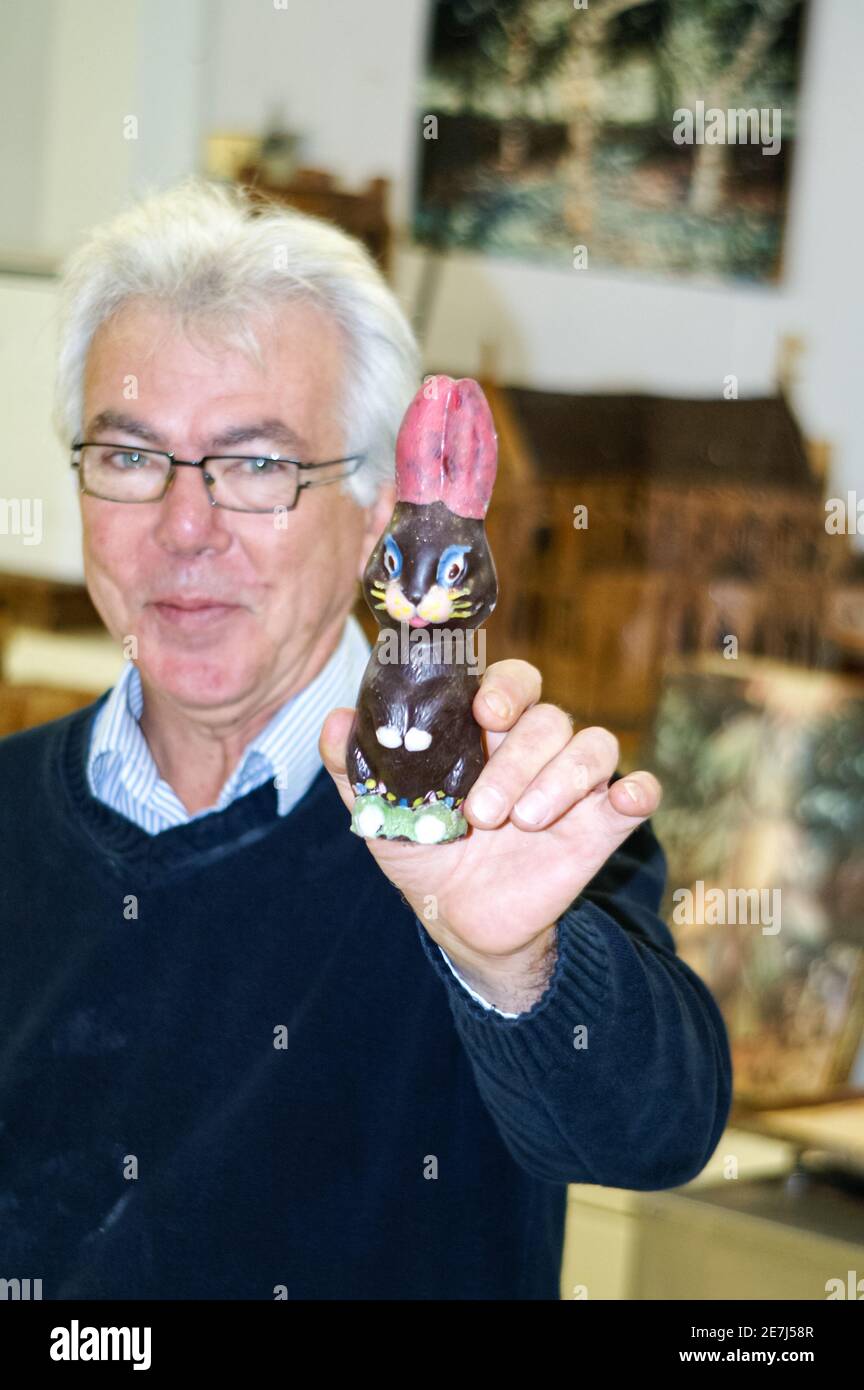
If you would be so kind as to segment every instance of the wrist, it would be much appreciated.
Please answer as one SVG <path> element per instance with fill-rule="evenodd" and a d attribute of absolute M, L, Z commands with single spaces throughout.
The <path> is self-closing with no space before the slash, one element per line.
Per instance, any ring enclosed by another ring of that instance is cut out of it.
<path fill-rule="evenodd" d="M 557 923 L 545 929 L 527 945 L 516 952 L 494 956 L 452 948 L 444 942 L 444 948 L 459 974 L 469 986 L 489 1002 L 505 1012 L 526 1012 L 545 993 L 553 975 L 557 958 Z"/>

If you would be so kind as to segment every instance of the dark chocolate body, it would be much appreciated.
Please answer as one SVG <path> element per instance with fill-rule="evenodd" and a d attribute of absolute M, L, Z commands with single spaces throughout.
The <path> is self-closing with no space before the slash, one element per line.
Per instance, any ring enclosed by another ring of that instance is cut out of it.
<path fill-rule="evenodd" d="M 429 843 L 462 837 L 470 828 L 460 808 L 485 764 L 484 736 L 471 711 L 485 665 L 484 635 L 476 632 L 494 609 L 497 597 L 497 576 L 485 532 L 484 518 L 496 470 L 496 439 L 488 403 L 476 381 L 433 378 L 416 396 L 405 416 L 397 444 L 397 501 L 389 524 L 369 558 L 363 576 L 363 592 L 381 630 L 361 683 L 347 750 L 347 772 L 356 795 L 351 828 L 360 835 Z"/>
<path fill-rule="evenodd" d="M 465 799 L 485 762 L 481 728 L 472 715 L 472 704 L 481 676 L 471 674 L 465 665 L 435 663 L 432 637 L 426 652 L 408 637 L 408 663 L 380 663 L 381 641 L 373 650 L 362 681 L 360 699 L 348 743 L 348 774 L 353 784 L 373 778 L 409 804 L 431 792 L 441 791 L 455 799 Z M 405 736 L 411 727 L 432 732 L 432 741 L 426 750 L 408 751 L 404 745 Z M 402 735 L 403 745 L 391 749 L 378 743 L 376 731 L 380 727 L 395 727 Z M 374 756 L 367 757 L 363 749 L 374 750 Z"/>

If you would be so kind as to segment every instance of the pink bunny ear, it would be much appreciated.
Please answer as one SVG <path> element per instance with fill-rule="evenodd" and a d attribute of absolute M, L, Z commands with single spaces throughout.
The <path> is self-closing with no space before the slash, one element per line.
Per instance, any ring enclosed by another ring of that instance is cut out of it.
<path fill-rule="evenodd" d="M 444 374 L 428 378 L 409 405 L 401 425 L 396 445 L 396 476 L 398 500 L 423 504 L 441 500 L 453 514 L 482 520 L 486 515 L 497 470 L 497 438 L 489 405 L 479 384 L 471 378 L 455 380 Z"/>

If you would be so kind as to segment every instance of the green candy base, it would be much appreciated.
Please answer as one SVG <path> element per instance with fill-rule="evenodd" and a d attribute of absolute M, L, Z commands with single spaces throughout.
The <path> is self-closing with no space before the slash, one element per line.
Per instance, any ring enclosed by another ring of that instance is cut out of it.
<path fill-rule="evenodd" d="M 364 794 L 356 797 L 351 816 L 351 831 L 362 838 L 406 839 L 416 843 L 431 844 L 455 840 L 467 834 L 468 824 L 460 809 L 446 806 L 443 802 L 424 802 L 416 807 L 407 807 L 389 802 L 380 794 Z"/>

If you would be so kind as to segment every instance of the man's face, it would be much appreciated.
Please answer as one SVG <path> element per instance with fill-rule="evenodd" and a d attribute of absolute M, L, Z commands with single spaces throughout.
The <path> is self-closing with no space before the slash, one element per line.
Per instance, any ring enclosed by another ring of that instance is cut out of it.
<path fill-rule="evenodd" d="M 211 506 L 201 470 L 180 467 L 163 501 L 133 505 L 81 496 L 86 581 L 94 603 L 115 639 L 137 638 L 137 663 L 146 685 L 186 707 L 242 717 L 288 696 L 324 643 L 337 634 L 368 552 L 390 515 L 393 494 L 387 489 L 374 509 L 365 512 L 335 484 L 301 490 L 296 507 L 276 523 L 272 514 L 239 513 Z M 280 307 L 272 327 L 253 319 L 265 363 L 263 372 L 244 354 L 206 341 L 199 332 L 192 343 L 159 307 L 141 300 L 131 301 L 96 331 L 85 367 L 84 438 L 173 451 L 180 459 L 197 459 L 209 453 L 276 453 L 310 462 L 334 460 L 345 453 L 335 413 L 342 383 L 342 342 L 338 327 L 312 305 L 300 302 Z M 304 442 L 294 448 L 264 432 L 228 449 L 217 445 L 227 431 L 278 419 Z M 99 415 L 112 410 L 148 431 L 97 425 Z"/>

